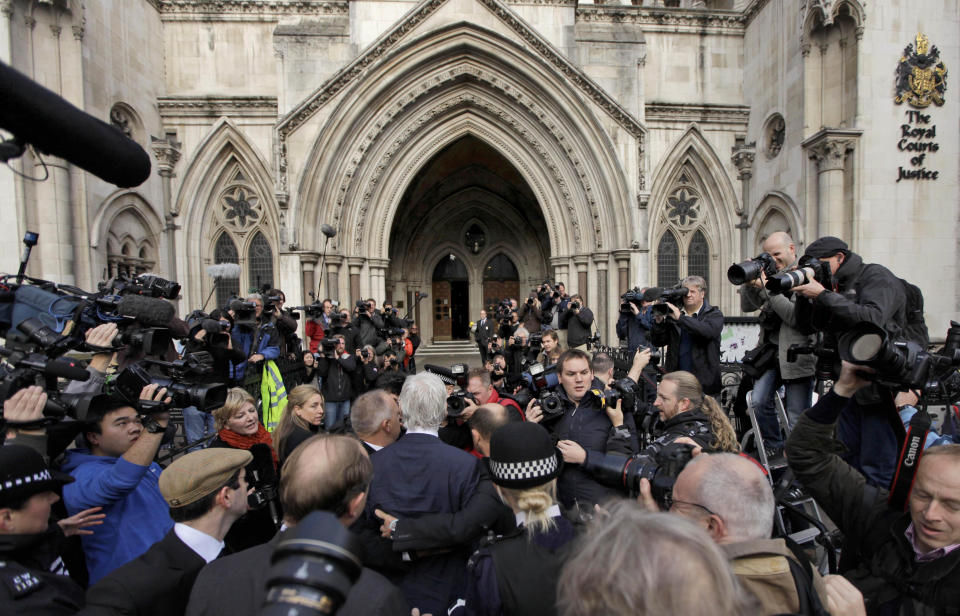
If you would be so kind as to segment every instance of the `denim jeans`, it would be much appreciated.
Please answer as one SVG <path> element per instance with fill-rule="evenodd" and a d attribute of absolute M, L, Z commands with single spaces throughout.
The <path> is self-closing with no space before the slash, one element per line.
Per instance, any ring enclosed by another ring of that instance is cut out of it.
<path fill-rule="evenodd" d="M 769 369 L 754 382 L 752 401 L 764 444 L 769 448 L 778 448 L 783 446 L 783 437 L 777 417 L 774 396 L 782 383 L 785 389 L 785 408 L 789 426 L 791 430 L 805 409 L 810 408 L 814 382 L 813 377 L 783 381 L 776 369 Z"/>
<path fill-rule="evenodd" d="M 183 409 L 183 414 L 184 430 L 187 442 L 190 443 L 215 434 L 215 422 L 211 413 L 207 413 L 200 411 L 194 406 L 190 406 Z M 197 447 L 190 450 L 200 449 Z"/>
<path fill-rule="evenodd" d="M 329 430 L 349 415 L 350 407 L 350 400 L 335 402 L 329 401 L 324 404 L 325 413 L 324 422 L 325 429 Z"/>

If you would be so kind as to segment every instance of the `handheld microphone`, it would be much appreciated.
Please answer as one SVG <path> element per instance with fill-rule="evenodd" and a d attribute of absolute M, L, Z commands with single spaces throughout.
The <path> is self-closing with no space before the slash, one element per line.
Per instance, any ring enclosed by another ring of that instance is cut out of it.
<path fill-rule="evenodd" d="M 120 315 L 134 317 L 142 325 L 148 327 L 169 327 L 176 313 L 173 305 L 164 300 L 136 295 L 124 295 L 117 304 L 117 310 Z"/>
<path fill-rule="evenodd" d="M 56 94 L 3 63 L 0 63 L 0 127 L 10 132 L 20 141 L 32 144 L 39 150 L 64 159 L 108 182 L 122 188 L 139 186 L 149 177 L 151 168 L 150 158 L 143 148 L 116 128 L 79 109 Z"/>

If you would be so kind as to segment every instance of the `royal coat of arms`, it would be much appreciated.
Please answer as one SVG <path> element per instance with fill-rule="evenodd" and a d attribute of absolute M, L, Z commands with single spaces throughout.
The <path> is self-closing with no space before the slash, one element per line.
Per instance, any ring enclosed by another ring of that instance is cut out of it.
<path fill-rule="evenodd" d="M 896 73 L 896 90 L 895 103 L 900 104 L 906 101 L 911 105 L 918 108 L 924 108 L 933 103 L 939 106 L 943 105 L 946 86 L 947 69 L 939 57 L 939 51 L 936 46 L 930 47 L 929 39 L 919 32 L 916 37 L 916 51 L 912 43 L 907 45 L 899 62 Z"/>

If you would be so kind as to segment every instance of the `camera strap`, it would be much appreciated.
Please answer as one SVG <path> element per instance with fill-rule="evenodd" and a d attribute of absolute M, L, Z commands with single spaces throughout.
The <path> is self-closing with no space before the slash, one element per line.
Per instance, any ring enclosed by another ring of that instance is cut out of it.
<path fill-rule="evenodd" d="M 888 505 L 898 511 L 906 509 L 910 493 L 926 440 L 932 424 L 931 417 L 924 407 L 920 407 L 910 420 L 902 450 L 899 457 L 896 473 L 890 488 L 888 499 Z"/>

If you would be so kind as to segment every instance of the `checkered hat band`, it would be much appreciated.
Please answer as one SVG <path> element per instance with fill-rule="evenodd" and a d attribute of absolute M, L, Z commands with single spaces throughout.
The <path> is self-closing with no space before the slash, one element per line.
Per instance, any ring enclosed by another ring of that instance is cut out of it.
<path fill-rule="evenodd" d="M 45 470 L 28 475 L 7 480 L 0 483 L 0 492 L 28 485 L 32 483 L 46 481 L 51 481 L 52 477 L 49 470 Z"/>
<path fill-rule="evenodd" d="M 490 467 L 495 477 L 502 481 L 521 481 L 549 477 L 556 472 L 558 463 L 556 455 L 538 460 L 532 460 L 517 462 L 498 462 L 490 459 Z"/>

